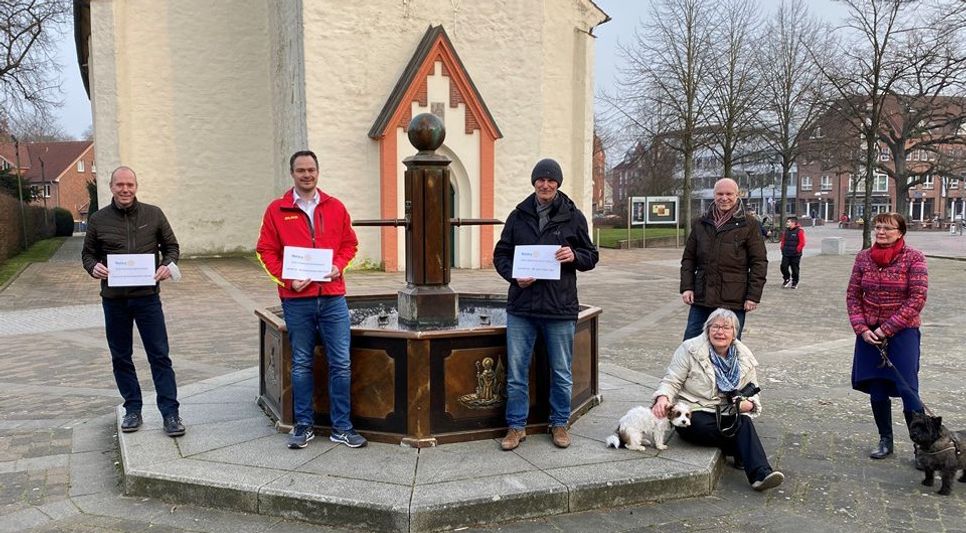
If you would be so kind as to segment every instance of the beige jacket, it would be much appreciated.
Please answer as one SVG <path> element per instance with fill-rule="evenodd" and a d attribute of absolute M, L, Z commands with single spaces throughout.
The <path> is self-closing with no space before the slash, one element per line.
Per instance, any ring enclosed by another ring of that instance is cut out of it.
<path fill-rule="evenodd" d="M 716 380 L 713 366 L 709 358 L 711 346 L 706 333 L 697 337 L 684 341 L 674 353 L 665 376 L 651 398 L 666 396 L 672 404 L 681 400 L 690 403 L 693 410 L 714 412 L 716 407 L 720 402 L 716 385 Z M 739 390 L 749 383 L 754 383 L 760 386 L 756 373 L 757 361 L 748 347 L 736 339 L 734 343 L 739 359 L 740 371 Z M 746 399 L 754 404 L 753 411 L 745 414 L 753 418 L 760 414 L 762 407 L 759 394 Z"/>

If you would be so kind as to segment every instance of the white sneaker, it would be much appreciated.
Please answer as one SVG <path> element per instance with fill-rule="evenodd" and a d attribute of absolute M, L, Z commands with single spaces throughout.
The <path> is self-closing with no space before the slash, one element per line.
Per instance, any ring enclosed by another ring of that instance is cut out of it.
<path fill-rule="evenodd" d="M 782 288 L 789 288 L 791 284 L 791 280 L 785 280 L 782 285 Z"/>
<path fill-rule="evenodd" d="M 752 483 L 752 488 L 756 491 L 763 491 L 777 487 L 783 483 L 784 475 L 779 471 L 773 471 L 763 478 Z"/>

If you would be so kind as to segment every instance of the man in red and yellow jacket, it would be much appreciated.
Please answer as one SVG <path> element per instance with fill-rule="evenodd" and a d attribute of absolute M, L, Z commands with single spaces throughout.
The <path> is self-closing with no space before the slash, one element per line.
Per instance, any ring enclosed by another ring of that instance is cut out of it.
<path fill-rule="evenodd" d="M 319 171 L 317 155 L 310 151 L 298 151 L 290 159 L 290 170 L 294 183 L 293 188 L 271 203 L 265 212 L 256 249 L 259 260 L 269 275 L 277 284 L 292 350 L 292 381 L 295 425 L 288 441 L 288 447 L 294 449 L 304 448 L 313 437 L 314 414 L 312 403 L 314 384 L 312 370 L 316 336 L 320 337 L 325 346 L 329 378 L 328 386 L 331 426 L 330 440 L 355 448 L 366 445 L 366 440 L 353 429 L 350 419 L 350 319 L 345 297 L 345 285 L 342 273 L 357 252 L 358 241 L 345 206 L 337 199 L 317 189 Z M 315 281 L 308 279 L 282 279 L 285 246 L 332 250 L 332 267 L 326 281 Z"/>

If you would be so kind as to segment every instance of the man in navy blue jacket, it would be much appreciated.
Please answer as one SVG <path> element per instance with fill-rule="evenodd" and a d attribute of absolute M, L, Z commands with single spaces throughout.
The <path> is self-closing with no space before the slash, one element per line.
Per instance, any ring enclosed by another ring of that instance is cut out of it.
<path fill-rule="evenodd" d="M 507 354 L 508 362 L 506 419 L 509 430 L 500 445 L 503 450 L 513 450 L 525 439 L 529 405 L 529 369 L 534 346 L 539 334 L 546 346 L 551 372 L 549 424 L 554 444 L 562 449 L 571 445 L 567 427 L 571 413 L 573 340 L 579 308 L 576 284 L 576 272 L 592 270 L 599 259 L 598 252 L 589 235 L 586 219 L 573 202 L 558 189 L 564 177 L 558 163 L 552 159 L 543 159 L 536 164 L 530 177 L 535 191 L 524 200 L 510 213 L 494 252 L 494 265 L 498 273 L 509 282 L 507 309 Z M 513 277 L 514 248 L 519 245 L 559 245 L 554 257 L 560 263 L 560 280 Z"/>

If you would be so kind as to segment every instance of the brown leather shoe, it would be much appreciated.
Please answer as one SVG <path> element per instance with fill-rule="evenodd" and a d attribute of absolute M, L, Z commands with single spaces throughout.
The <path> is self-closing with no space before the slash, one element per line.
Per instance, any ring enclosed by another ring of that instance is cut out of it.
<path fill-rule="evenodd" d="M 526 434 L 525 429 L 514 429 L 510 428 L 501 443 L 501 448 L 505 451 L 509 451 L 518 447 L 521 442 L 526 440 Z"/>
<path fill-rule="evenodd" d="M 566 448 L 570 446 L 571 440 L 566 427 L 560 426 L 551 428 L 552 440 L 554 445 L 560 448 Z"/>

